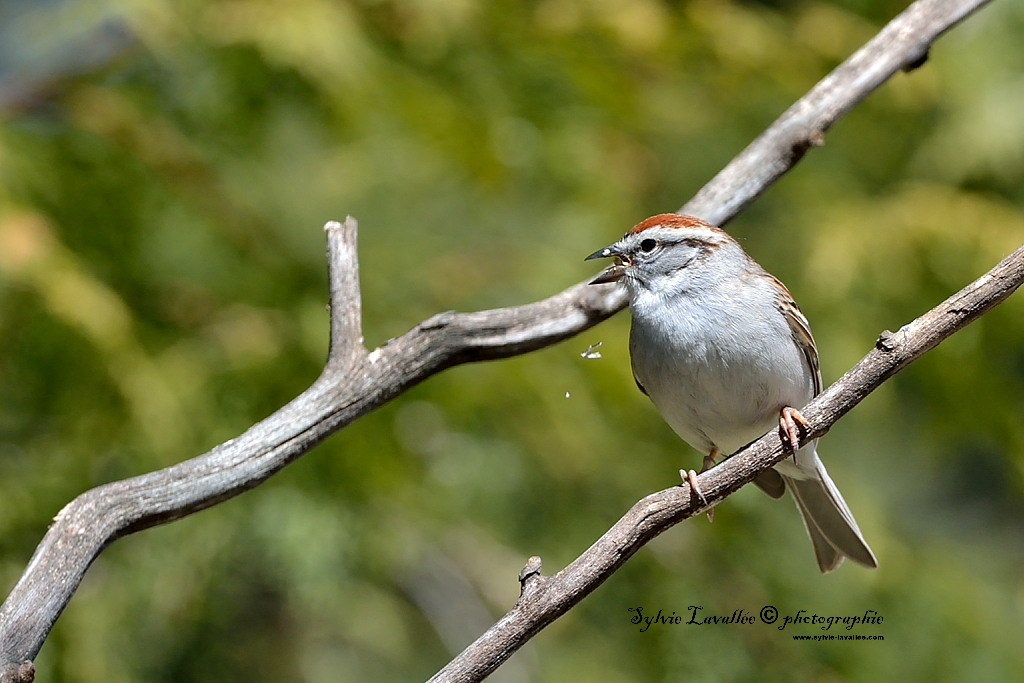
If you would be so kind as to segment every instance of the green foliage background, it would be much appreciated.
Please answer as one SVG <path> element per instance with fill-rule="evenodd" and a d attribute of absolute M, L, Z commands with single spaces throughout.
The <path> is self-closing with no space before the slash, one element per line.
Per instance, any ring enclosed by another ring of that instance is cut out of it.
<path fill-rule="evenodd" d="M 0 112 L 0 587 L 12 587 L 56 511 L 86 488 L 179 462 L 233 437 L 289 400 L 317 377 L 328 344 L 323 222 L 358 217 L 366 336 L 371 349 L 435 312 L 519 304 L 547 296 L 596 272 L 581 259 L 651 213 L 675 210 L 781 112 L 905 6 L 880 0 L 763 3 L 716 0 L 373 1 L 275 0 L 77 2 L 8 5 L 2 27 L 6 78 L 35 73 L 38 98 Z M 679 441 L 631 384 L 625 313 L 574 340 L 522 358 L 449 370 L 343 431 L 255 491 L 185 520 L 118 541 L 99 558 L 39 655 L 37 681 L 425 680 L 515 602 L 518 570 L 535 553 L 552 573 L 576 557 L 639 497 L 672 484 L 701 457 Z M 494 681 L 1011 680 L 1024 670 L 1024 479 L 1024 298 L 1019 295 L 888 383 L 834 428 L 820 449 L 881 561 L 874 573 L 850 565 L 822 578 L 794 507 L 745 489 L 719 507 L 714 524 L 695 519 L 661 536 L 576 609 L 542 633 L 495 675 Z M 1024 4 L 1001 1 L 940 40 L 924 69 L 898 76 L 854 111 L 789 175 L 728 227 L 754 256 L 789 285 L 814 326 L 828 383 L 868 352 L 880 331 L 903 325 L 991 267 L 1024 239 Z M 881 614 L 885 622 L 851 632 L 884 635 L 884 642 L 793 642 L 790 633 L 820 634 L 819 626 L 633 626 L 628 608 L 684 614 L 691 604 L 717 615 L 775 605 L 782 614 Z M 87 58 L 111 21 L 128 28 L 138 42 L 98 66 Z M 580 358 L 597 341 L 603 358 Z"/>

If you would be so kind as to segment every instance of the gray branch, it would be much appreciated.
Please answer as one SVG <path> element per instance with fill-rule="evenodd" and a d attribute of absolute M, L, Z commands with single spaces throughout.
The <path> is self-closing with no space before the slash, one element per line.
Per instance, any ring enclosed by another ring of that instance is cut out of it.
<path fill-rule="evenodd" d="M 697 216 L 715 225 L 723 226 L 761 194 L 798 162 L 809 149 L 823 145 L 826 133 L 834 124 L 892 76 L 902 70 L 908 72 L 924 64 L 931 46 L 941 35 L 990 1 L 988 0 L 919 0 L 891 21 L 874 37 L 794 104 L 682 207 L 680 213 Z"/>
<path fill-rule="evenodd" d="M 254 488 L 335 432 L 436 373 L 462 363 L 510 357 L 551 345 L 588 329 L 623 308 L 625 295 L 615 286 L 591 287 L 581 283 L 542 301 L 522 306 L 474 313 L 445 313 L 432 317 L 404 335 L 368 353 L 362 341 L 355 220 L 326 225 L 330 277 L 331 339 L 329 358 L 321 376 L 298 397 L 238 437 L 188 461 L 155 472 L 97 487 L 80 495 L 60 511 L 0 610 L 0 683 L 32 681 L 34 674 L 33 660 L 94 559 L 108 545 L 122 536 L 184 517 Z M 918 66 L 935 39 L 988 0 L 919 0 L 799 101 L 709 183 L 682 210 L 723 225 L 793 166 L 810 147 L 820 144 L 831 125 L 898 70 Z M 437 675 L 434 680 L 478 680 L 498 666 L 526 640 L 589 593 L 649 539 L 695 512 L 682 489 L 670 489 L 643 499 L 583 556 L 553 578 L 541 577 L 538 560 L 523 571 L 523 595 L 515 609 Z M 1020 250 L 981 286 L 943 314 L 924 316 L 896 334 L 881 338 L 879 348 L 804 411 L 816 433 L 821 433 L 879 383 L 953 331 L 950 321 L 962 327 L 1010 293 L 1021 282 Z M 720 500 L 782 457 L 777 437 L 770 436 L 701 477 L 701 486 L 712 503 Z"/>

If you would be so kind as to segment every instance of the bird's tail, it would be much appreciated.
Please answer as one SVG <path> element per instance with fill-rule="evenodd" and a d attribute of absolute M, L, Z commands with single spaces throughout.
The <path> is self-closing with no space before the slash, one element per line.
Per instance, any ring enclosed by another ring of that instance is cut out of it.
<path fill-rule="evenodd" d="M 813 475 L 808 478 L 796 478 L 783 475 L 786 486 L 792 493 L 812 543 L 820 570 L 825 573 L 835 570 L 846 557 L 867 568 L 877 568 L 877 560 L 864 538 L 850 510 L 838 489 L 829 476 L 824 466 L 815 454 Z"/>

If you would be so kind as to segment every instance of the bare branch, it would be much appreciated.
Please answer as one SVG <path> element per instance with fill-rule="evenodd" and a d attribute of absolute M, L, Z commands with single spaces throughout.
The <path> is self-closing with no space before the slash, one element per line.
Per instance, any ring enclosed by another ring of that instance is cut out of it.
<path fill-rule="evenodd" d="M 508 357 L 542 348 L 582 332 L 623 308 L 626 295 L 615 286 L 593 287 L 581 283 L 543 301 L 517 307 L 466 314 L 444 313 L 430 318 L 406 334 L 369 353 L 362 347 L 355 220 L 326 226 L 331 293 L 331 351 L 325 370 L 309 389 L 240 436 L 200 456 L 163 470 L 93 488 L 69 503 L 56 517 L 22 576 L 0 608 L 0 683 L 31 680 L 35 672 L 31 663 L 92 562 L 107 545 L 122 536 L 189 515 L 255 487 L 333 433 L 439 371 L 460 363 Z M 920 0 L 795 105 L 683 208 L 717 224 L 725 223 L 798 161 L 835 121 L 899 68 L 918 64 L 932 41 L 988 0 Z M 480 640 L 506 646 L 489 665 L 479 664 L 480 646 L 466 652 L 439 674 L 437 680 L 475 680 L 495 667 L 528 638 L 592 590 L 645 541 L 689 514 L 685 491 L 672 489 L 647 497 L 588 552 L 600 555 L 597 565 L 572 565 L 557 576 L 573 571 L 581 583 L 562 595 L 537 568 L 524 573 L 524 596 L 517 607 Z M 782 457 L 775 436 L 703 476 L 701 486 L 713 503 L 748 481 L 753 473 Z M 803 413 L 818 430 L 828 428 L 822 412 L 833 402 L 855 404 L 871 384 L 857 378 L 848 390 L 828 390 Z M 885 359 L 906 351 L 903 343 L 917 343 L 925 333 L 913 325 L 933 329 L 921 319 L 886 340 Z M 542 615 L 533 621 L 515 621 L 527 614 Z M 887 365 L 886 378 L 903 365 Z"/>
<path fill-rule="evenodd" d="M 328 365 L 340 364 L 342 368 L 353 359 L 366 353 L 363 344 L 361 307 L 362 303 L 359 281 L 359 270 L 356 237 L 359 223 L 349 215 L 343 223 L 329 221 L 324 228 L 327 238 L 331 324 L 331 342 Z"/>
<path fill-rule="evenodd" d="M 540 575 L 540 558 L 533 557 L 520 574 L 523 592 L 515 607 L 429 681 L 433 683 L 468 683 L 482 680 L 538 632 L 581 601 L 649 541 L 676 524 L 697 515 L 741 488 L 758 474 L 785 458 L 790 452 L 784 451 L 778 433 L 774 430 L 697 478 L 709 506 L 691 500 L 689 486 L 677 486 L 649 495 L 638 502 L 579 558 L 550 578 Z M 975 282 L 895 333 L 883 332 L 873 350 L 839 380 L 801 411 L 809 423 L 808 439 L 824 435 L 833 424 L 891 376 L 1007 298 L 1024 282 L 1024 247 L 1020 248 Z"/>
<path fill-rule="evenodd" d="M 823 145 L 826 131 L 870 94 L 900 70 L 909 71 L 923 65 L 931 45 L 944 33 L 990 1 L 988 0 L 919 0 L 891 21 L 873 38 L 793 105 L 682 207 L 679 213 L 697 216 L 715 225 L 723 226 L 798 162 L 809 149 Z"/>

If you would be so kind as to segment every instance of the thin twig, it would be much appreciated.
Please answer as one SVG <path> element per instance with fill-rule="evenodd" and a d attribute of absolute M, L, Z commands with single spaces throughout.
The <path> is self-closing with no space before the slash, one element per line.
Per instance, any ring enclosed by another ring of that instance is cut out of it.
<path fill-rule="evenodd" d="M 363 344 L 361 300 L 359 277 L 359 268 L 356 238 L 359 224 L 351 215 L 342 223 L 330 221 L 324 227 L 327 239 L 327 257 L 329 268 L 330 316 L 332 328 L 330 336 L 329 365 L 333 365 L 336 359 L 342 364 L 365 355 Z"/>

